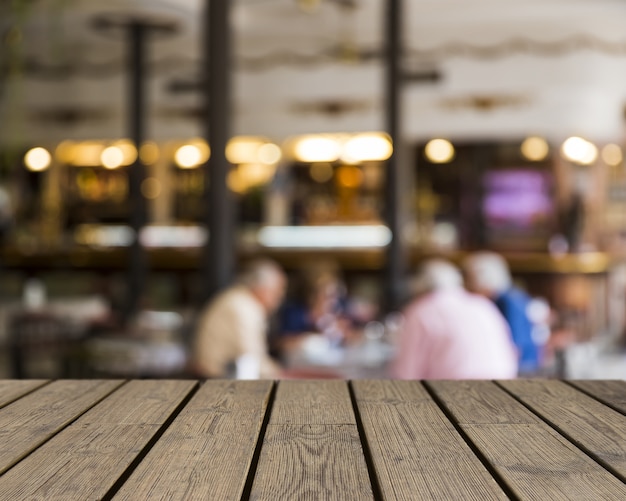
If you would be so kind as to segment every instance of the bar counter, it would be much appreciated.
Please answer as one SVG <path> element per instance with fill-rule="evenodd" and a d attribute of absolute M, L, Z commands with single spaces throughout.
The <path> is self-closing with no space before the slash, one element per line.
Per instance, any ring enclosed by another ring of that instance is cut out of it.
<path fill-rule="evenodd" d="M 66 269 L 124 269 L 128 258 L 128 248 L 105 248 L 78 246 L 60 249 L 25 250 L 10 246 L 6 246 L 0 250 L 0 258 L 6 268 L 37 270 Z M 553 255 L 543 252 L 502 252 L 513 272 L 523 274 L 591 274 L 606 273 L 613 265 L 626 262 L 626 256 L 601 252 L 570 253 Z M 353 249 L 287 249 L 254 247 L 237 251 L 238 259 L 246 260 L 259 255 L 273 258 L 287 268 L 298 268 L 310 260 L 331 259 L 346 270 L 381 270 L 385 264 L 384 250 L 371 248 Z M 160 270 L 184 271 L 198 269 L 200 265 L 200 250 L 196 248 L 150 248 L 144 250 L 151 269 Z M 426 258 L 440 256 L 458 263 L 466 256 L 467 252 L 461 251 L 423 251 L 413 248 L 409 253 L 409 264 L 414 266 Z"/>
<path fill-rule="evenodd" d="M 276 500 L 321 499 L 547 499 L 626 500 L 626 381 L 572 381 L 542 380 L 482 381 L 301 381 L 87 380 L 3 380 L 0 389 L 0 500 L 51 499 Z"/>

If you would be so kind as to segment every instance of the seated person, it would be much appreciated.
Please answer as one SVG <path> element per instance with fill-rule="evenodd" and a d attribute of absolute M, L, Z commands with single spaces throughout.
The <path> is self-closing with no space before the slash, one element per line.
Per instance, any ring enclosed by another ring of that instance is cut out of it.
<path fill-rule="evenodd" d="M 469 256 L 464 263 L 468 288 L 492 300 L 506 320 L 510 328 L 513 341 L 516 345 L 519 357 L 519 365 L 520 375 L 536 373 L 540 368 L 541 356 L 540 348 L 532 339 L 533 324 L 528 314 L 528 308 L 532 300 L 524 291 L 513 285 L 511 275 L 507 264 L 503 257 L 495 253 L 487 252 L 480 252 Z"/>
<path fill-rule="evenodd" d="M 308 268 L 296 278 L 291 300 L 285 302 L 279 316 L 280 345 L 287 345 L 296 338 L 302 335 L 314 333 L 323 334 L 336 344 L 341 344 L 349 335 L 351 324 L 346 313 L 346 302 L 343 284 L 334 270 L 313 265 Z"/>
<path fill-rule="evenodd" d="M 254 378 L 273 378 L 279 376 L 281 372 L 279 365 L 269 356 L 267 345 L 267 332 L 268 318 L 280 305 L 285 291 L 286 279 L 284 273 L 276 263 L 266 260 L 259 260 L 250 264 L 234 285 L 221 292 L 209 303 L 201 314 L 194 337 L 192 356 L 192 368 L 197 376 L 212 378 L 237 377 Z"/>
<path fill-rule="evenodd" d="M 482 296 L 470 293 L 463 288 L 462 275 L 454 265 L 442 260 L 431 260 L 424 264 L 414 285 L 416 297 L 404 310 L 404 323 L 399 335 L 396 358 L 392 363 L 391 376 L 402 379 L 502 379 L 515 378 L 517 371 L 516 355 L 507 324 L 493 304 Z"/>

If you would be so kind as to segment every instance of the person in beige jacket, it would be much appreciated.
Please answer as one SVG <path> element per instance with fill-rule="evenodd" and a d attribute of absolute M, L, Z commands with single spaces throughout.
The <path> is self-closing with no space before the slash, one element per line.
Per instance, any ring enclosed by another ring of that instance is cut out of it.
<path fill-rule="evenodd" d="M 286 277 L 282 269 L 273 261 L 259 260 L 250 264 L 234 285 L 226 289 L 214 298 L 201 313 L 195 333 L 192 354 L 192 369 L 198 377 L 251 379 L 279 377 L 281 371 L 280 366 L 269 356 L 267 342 L 268 317 L 281 305 L 286 287 Z"/>

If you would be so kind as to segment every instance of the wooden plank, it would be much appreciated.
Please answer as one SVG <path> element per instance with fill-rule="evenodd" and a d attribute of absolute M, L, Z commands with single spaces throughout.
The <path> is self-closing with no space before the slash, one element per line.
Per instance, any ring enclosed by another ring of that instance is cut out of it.
<path fill-rule="evenodd" d="M 346 382 L 341 380 L 294 380 L 280 382 L 277 391 L 277 396 L 272 409 L 271 424 L 299 424 L 303 425 L 314 424 L 342 424 L 355 425 L 355 418 Z"/>
<path fill-rule="evenodd" d="M 569 439 L 610 467 L 613 472 L 618 474 L 622 480 L 626 480 L 626 416 L 625 416 L 562 382 L 533 379 L 504 381 L 499 383 L 505 388 L 530 407 Z"/>
<path fill-rule="evenodd" d="M 568 383 L 591 395 L 595 398 L 603 402 L 626 415 L 626 381 L 620 380 L 608 380 L 604 381 L 598 380 L 591 380 L 587 381 L 579 380 L 574 381 L 568 381 Z"/>
<path fill-rule="evenodd" d="M 548 499 L 553 500 L 582 499 L 622 500 L 626 498 L 626 487 L 624 483 L 559 434 L 495 384 L 487 381 L 434 381 L 428 383 L 463 430 L 513 492 L 522 499 Z"/>
<path fill-rule="evenodd" d="M 122 381 L 57 381 L 43 387 L 0 410 L 0 473 L 4 472 L 38 447 L 120 385 Z"/>
<path fill-rule="evenodd" d="M 418 381 L 355 381 L 352 383 L 366 438 L 384 499 L 509 499 L 504 492 Z"/>
<path fill-rule="evenodd" d="M 154 500 L 223 499 L 240 499 L 242 494 L 269 399 L 272 383 L 267 381 L 207 381 L 198 391 L 136 469 L 114 498 L 120 500 L 149 499 Z"/>
<path fill-rule="evenodd" d="M 189 381 L 144 381 L 131 381 L 120 388 L 81 417 L 70 426 L 51 439 L 0 477 L 0 500 L 32 499 L 58 500 L 77 499 L 102 499 L 124 473 L 185 398 L 196 383 Z"/>
<path fill-rule="evenodd" d="M 252 500 L 291 500 L 302 499 L 349 500 L 373 499 L 372 487 L 370 481 L 347 385 L 345 381 L 281 381 L 278 385 L 275 401 L 268 426 L 250 496 Z"/>
<path fill-rule="evenodd" d="M 48 381 L 46 380 L 0 380 L 0 408 L 5 406 L 21 397 L 42 386 Z"/>

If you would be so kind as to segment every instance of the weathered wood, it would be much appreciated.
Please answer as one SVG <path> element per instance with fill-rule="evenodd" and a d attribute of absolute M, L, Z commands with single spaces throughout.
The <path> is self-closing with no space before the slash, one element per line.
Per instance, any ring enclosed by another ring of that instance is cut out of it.
<path fill-rule="evenodd" d="M 194 499 L 240 499 L 242 494 L 273 384 L 266 381 L 207 381 L 198 391 L 113 499 L 187 500 Z"/>
<path fill-rule="evenodd" d="M 284 381 L 279 384 L 250 496 L 252 500 L 344 499 L 357 500 L 374 498 L 347 385 L 345 381 Z"/>
<path fill-rule="evenodd" d="M 622 500 L 626 498 L 626 487 L 624 483 L 559 434 L 495 384 L 484 381 L 438 381 L 427 383 L 433 390 L 466 434 L 515 494 L 524 499 L 548 499 L 553 500 L 582 499 Z"/>
<path fill-rule="evenodd" d="M 42 386 L 48 381 L 46 380 L 0 380 L 0 408 L 5 406 L 21 397 Z"/>
<path fill-rule="evenodd" d="M 624 414 L 626 414 L 626 381 L 622 380 L 606 380 L 608 381 L 592 380 L 587 381 L 579 380 L 577 381 L 569 381 L 569 383 Z"/>
<path fill-rule="evenodd" d="M 296 424 L 309 425 L 320 424 L 324 425 L 337 424 L 355 425 L 355 418 L 346 382 L 339 380 L 304 380 L 300 381 L 282 381 L 278 384 L 277 397 L 274 403 L 271 414 L 271 424 Z"/>
<path fill-rule="evenodd" d="M 570 440 L 585 449 L 595 457 L 605 463 L 624 480 L 626 476 L 626 416 L 625 416 L 562 382 L 535 379 L 537 380 L 522 380 L 502 381 L 501 385 L 530 407 Z"/>
<path fill-rule="evenodd" d="M 568 382 L 533 380 L 503 381 L 435 381 L 424 383 L 408 381 L 284 381 L 277 383 L 258 381 L 209 381 L 199 386 L 195 381 L 0 381 L 0 401 L 8 402 L 0 411 L 0 500 L 111 499 L 251 499 L 256 500 L 309 499 L 551 499 L 626 500 L 625 463 L 625 416 L 618 410 L 624 399 L 624 382 Z"/>
<path fill-rule="evenodd" d="M 57 381 L 43 387 L 0 410 L 0 469 L 0 473 L 4 472 L 70 423 L 120 385 L 122 381 Z"/>
<path fill-rule="evenodd" d="M 131 381 L 113 393 L 0 477 L 0 500 L 40 499 L 53 500 L 82 499 L 101 499 L 124 473 L 185 398 L 196 383 L 188 381 Z"/>
<path fill-rule="evenodd" d="M 478 500 L 497 499 L 509 499 L 504 492 L 418 381 L 356 381 L 352 383 L 366 438 L 384 499 L 412 500 L 419 499 L 474 499 Z"/>

